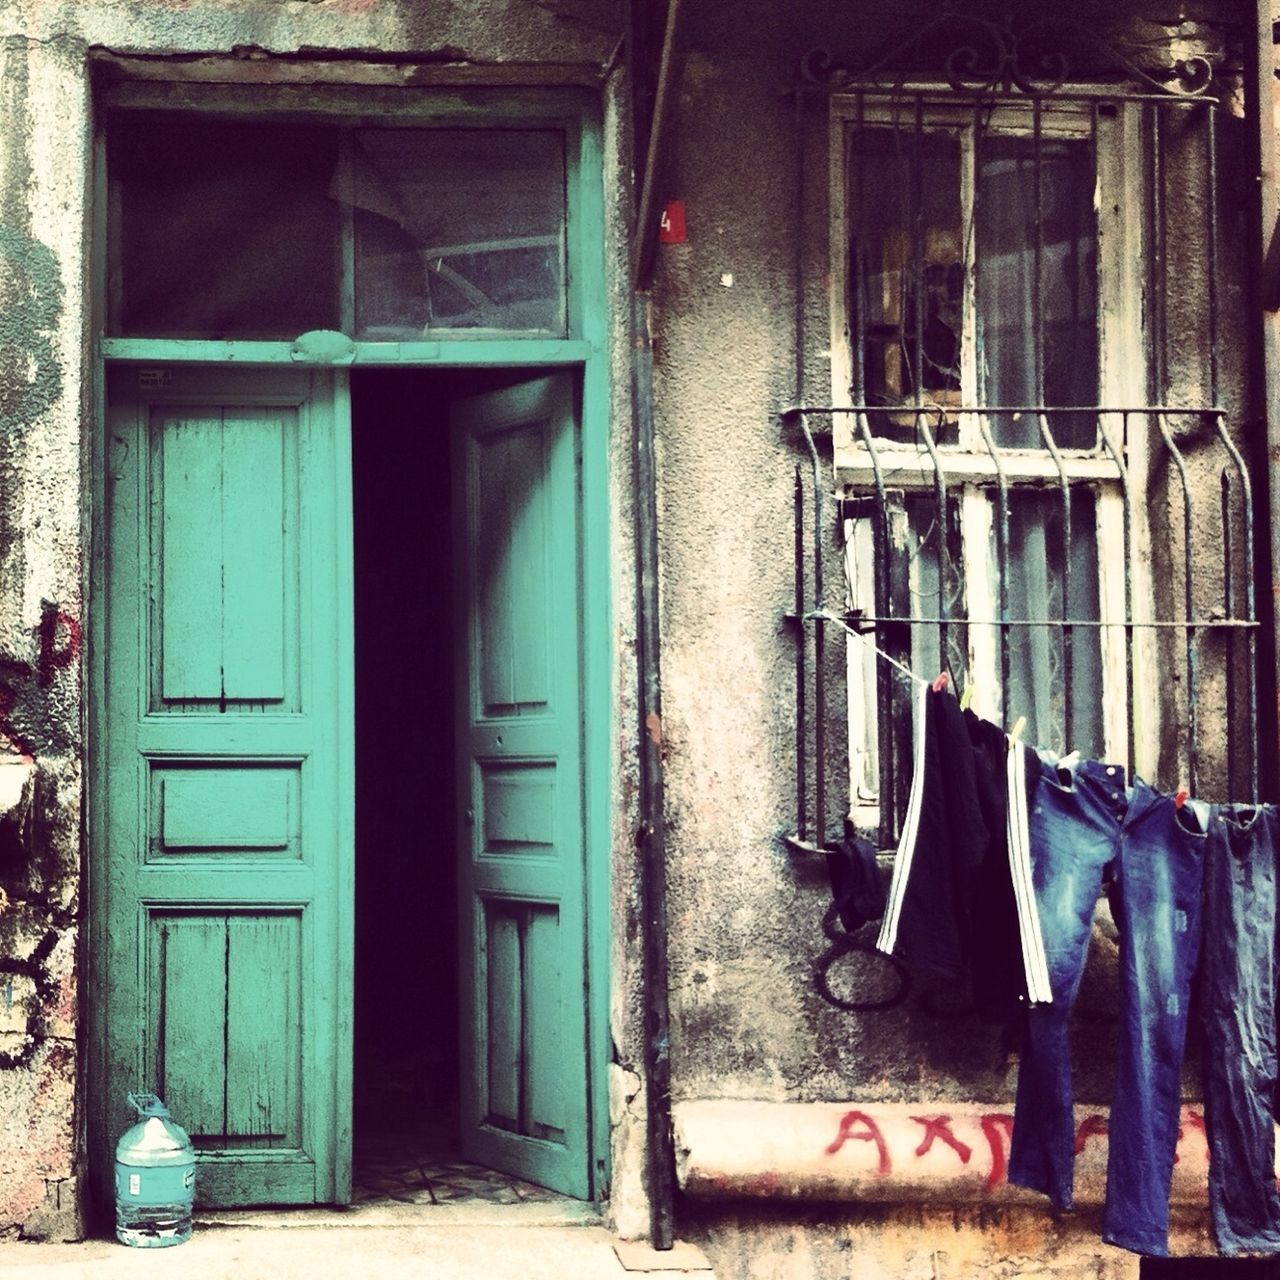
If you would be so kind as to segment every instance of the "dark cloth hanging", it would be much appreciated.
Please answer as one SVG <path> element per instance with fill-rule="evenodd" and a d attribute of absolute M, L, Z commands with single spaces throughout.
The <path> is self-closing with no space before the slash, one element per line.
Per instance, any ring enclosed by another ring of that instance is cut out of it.
<path fill-rule="evenodd" d="M 876 946 L 899 959 L 916 975 L 959 986 L 968 978 L 967 948 L 972 936 L 972 887 L 991 838 L 979 804 L 974 752 L 964 717 L 953 694 L 938 690 L 922 687 L 918 711 L 913 778 L 883 926 Z"/>
<path fill-rule="evenodd" d="M 878 949 L 903 961 L 914 974 L 949 986 L 961 1007 L 973 1006 L 990 1021 L 1007 1022 L 1020 1017 L 1034 971 L 1033 958 L 1042 955 L 1024 841 L 1012 842 L 1023 861 L 1015 872 L 1009 837 L 1010 798 L 1024 776 L 1009 769 L 1009 743 L 1001 728 L 960 707 L 953 694 L 923 687 L 919 699 L 914 774 Z M 1048 998 L 1047 979 L 1030 989 L 1040 998 Z M 1020 906 L 1013 883 L 1019 875 L 1024 889 Z M 1025 800 L 1016 809 L 1025 818 Z"/>
<path fill-rule="evenodd" d="M 844 837 L 825 849 L 834 907 L 846 932 L 852 933 L 867 923 L 883 916 L 887 900 L 887 893 L 877 865 L 875 846 L 857 834 L 847 822 Z"/>
<path fill-rule="evenodd" d="M 965 709 L 963 715 L 975 761 L 974 776 L 977 798 L 989 838 L 974 874 L 968 946 L 974 1009 L 985 1022 L 1009 1023 L 1019 1018 L 1026 1007 L 1027 991 L 1020 923 L 1009 862 L 1008 820 L 1009 814 L 1008 739 L 1001 727 Z"/>

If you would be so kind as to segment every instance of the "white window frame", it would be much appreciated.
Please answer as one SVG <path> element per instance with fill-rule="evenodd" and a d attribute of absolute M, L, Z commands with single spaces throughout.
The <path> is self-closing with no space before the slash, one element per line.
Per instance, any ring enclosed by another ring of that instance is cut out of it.
<path fill-rule="evenodd" d="M 1115 101 L 1105 88 L 1076 87 L 1061 103 L 1044 98 L 1040 126 L 1042 139 L 1097 137 L 1095 191 L 1098 255 L 1099 405 L 1134 408 L 1148 404 L 1146 271 L 1148 194 L 1141 111 L 1136 104 Z M 855 127 L 915 127 L 913 96 L 910 112 L 888 92 L 869 89 L 863 94 L 840 94 L 830 99 L 831 321 L 832 405 L 851 407 L 855 332 L 847 308 L 850 281 L 846 161 Z M 936 447 L 952 497 L 957 483 L 965 606 L 954 611 L 957 621 L 1000 617 L 995 548 L 996 505 L 990 491 L 998 476 L 983 439 L 979 413 L 951 413 L 958 421 L 958 444 Z M 1119 469 L 1106 450 L 1058 450 L 1069 479 L 1095 488 L 1099 610 L 1103 623 L 1121 623 L 1127 617 L 1124 556 L 1125 520 Z M 847 645 L 851 817 L 860 829 L 879 827 L 875 656 L 852 638 Z M 1156 700 L 1134 697 L 1136 761 L 1129 761 L 1129 707 L 1124 627 L 1110 624 L 1100 631 L 1104 753 L 1108 759 L 1150 772 L 1158 733 Z M 1146 518 L 1147 457 L 1144 442 L 1146 418 L 1125 418 L 1108 413 L 1101 423 L 1123 454 L 1131 500 L 1129 573 L 1133 622 L 1153 618 L 1149 525 Z M 974 177 L 974 107 L 971 99 L 933 84 L 904 86 L 905 95 L 929 94 L 921 115 L 924 130 L 956 133 L 961 141 L 961 226 L 969 229 Z M 873 494 L 873 467 L 853 413 L 835 413 L 832 422 L 836 492 L 849 498 Z M 1001 709 L 999 628 L 969 626 L 968 670 L 975 712 L 996 720 Z M 847 607 L 875 615 L 871 521 L 845 520 Z M 929 454 L 914 447 L 886 440 L 876 446 L 885 486 L 913 492 L 933 487 L 935 471 Z M 1059 470 L 1047 449 L 999 448 L 1001 467 L 1010 491 L 1058 485 Z M 964 287 L 960 399 L 964 406 L 979 405 L 974 255 L 970 252 Z M 1033 136 L 1033 104 L 1028 100 L 1001 101 L 984 119 L 984 134 Z M 1138 628 L 1133 645 L 1134 689 L 1143 690 L 1156 658 L 1151 630 Z"/>

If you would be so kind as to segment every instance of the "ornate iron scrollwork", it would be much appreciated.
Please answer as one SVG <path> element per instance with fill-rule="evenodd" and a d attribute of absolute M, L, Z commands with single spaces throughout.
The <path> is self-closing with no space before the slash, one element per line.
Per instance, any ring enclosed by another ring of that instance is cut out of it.
<path fill-rule="evenodd" d="M 893 88 L 888 76 L 902 77 L 906 72 L 939 74 L 953 90 L 974 94 L 1054 94 L 1078 75 L 1085 78 L 1102 66 L 1124 73 L 1139 92 L 1179 98 L 1206 97 L 1213 82 L 1214 64 L 1200 53 L 1172 61 L 1168 78 L 1158 78 L 1083 24 L 1069 19 L 1045 19 L 1014 29 L 980 17 L 949 13 L 927 24 L 906 41 L 861 69 L 838 61 L 825 50 L 813 50 L 801 60 L 802 80 L 831 93 L 859 87 Z M 1073 64 L 1072 54 L 1082 55 Z"/>

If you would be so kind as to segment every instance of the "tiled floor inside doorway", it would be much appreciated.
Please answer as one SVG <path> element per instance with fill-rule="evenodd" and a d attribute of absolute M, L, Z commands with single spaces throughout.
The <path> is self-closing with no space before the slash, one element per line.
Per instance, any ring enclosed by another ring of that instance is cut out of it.
<path fill-rule="evenodd" d="M 424 1126 L 400 1131 L 356 1135 L 353 1165 L 353 1205 L 363 1207 L 386 1203 L 433 1205 L 552 1203 L 564 1200 L 559 1193 L 463 1160 L 445 1131 Z"/>

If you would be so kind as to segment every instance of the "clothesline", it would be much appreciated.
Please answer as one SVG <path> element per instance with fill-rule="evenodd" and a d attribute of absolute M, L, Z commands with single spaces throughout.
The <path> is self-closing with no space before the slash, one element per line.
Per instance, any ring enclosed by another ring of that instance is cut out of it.
<path fill-rule="evenodd" d="M 843 627 L 846 632 L 871 649 L 880 657 L 919 685 L 931 685 L 933 681 L 919 676 L 900 661 L 883 650 L 864 634 L 854 629 L 841 617 L 823 610 L 816 610 L 805 615 L 806 620 L 821 619 Z"/>

